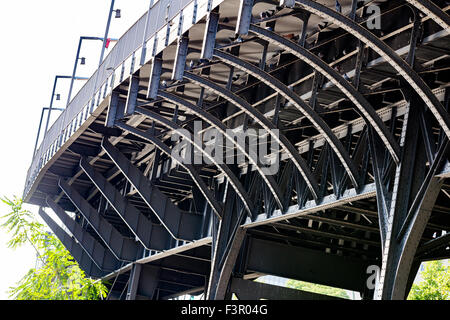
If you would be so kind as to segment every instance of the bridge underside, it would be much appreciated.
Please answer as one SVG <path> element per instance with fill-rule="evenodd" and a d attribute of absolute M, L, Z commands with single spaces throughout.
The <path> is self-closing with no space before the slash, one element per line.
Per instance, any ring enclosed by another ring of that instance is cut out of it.
<path fill-rule="evenodd" d="M 242 298 L 275 298 L 274 289 L 280 299 L 322 299 L 327 297 L 256 284 L 252 280 L 262 275 L 274 275 L 361 292 L 363 299 L 405 299 L 421 262 L 450 257 L 450 174 L 449 155 L 450 119 L 448 114 L 450 43 L 448 7 L 446 1 L 340 1 L 340 13 L 334 1 L 264 1 L 214 0 L 203 17 L 160 51 L 141 51 L 139 60 L 131 51 L 132 62 L 115 66 L 114 80 L 101 87 L 95 111 L 81 119 L 76 130 L 59 144 L 25 188 L 25 201 L 42 207 L 40 213 L 88 275 L 109 280 L 110 299 L 168 299 L 184 294 L 204 294 L 209 299 L 229 299 L 233 293 Z M 270 136 L 278 128 L 280 148 L 272 153 L 280 158 L 279 170 L 273 175 L 264 174 L 259 162 L 234 165 L 207 161 L 193 165 L 177 162 L 171 153 L 182 144 L 202 149 L 198 142 L 170 139 L 181 128 L 193 133 L 195 121 L 201 121 L 204 131 L 243 128 L 265 129 Z M 377 265 L 381 271 L 376 288 L 367 286 L 367 267 Z M 46 213 L 54 212 L 68 229 L 62 230 Z M 371 9 L 375 3 L 382 14 L 373 21 Z M 167 34 L 179 26 L 168 21 Z M 180 14 L 190 19 L 189 6 Z M 161 7 L 171 2 L 161 0 Z"/>

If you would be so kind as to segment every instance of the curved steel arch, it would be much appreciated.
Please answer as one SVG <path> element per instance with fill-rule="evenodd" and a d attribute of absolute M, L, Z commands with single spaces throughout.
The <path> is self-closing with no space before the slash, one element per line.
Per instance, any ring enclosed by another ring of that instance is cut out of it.
<path fill-rule="evenodd" d="M 198 145 L 198 143 L 191 137 L 183 134 L 183 128 L 177 124 L 165 118 L 158 114 L 148 110 L 138 107 L 135 111 L 162 125 L 174 131 L 178 129 L 178 134 L 184 138 L 189 143 L 197 149 L 211 161 L 227 178 L 229 182 L 239 197 L 242 201 L 248 212 L 253 217 L 253 209 L 254 207 L 250 198 L 241 183 L 235 175 L 227 165 L 218 162 L 202 148 L 202 145 Z"/>
<path fill-rule="evenodd" d="M 222 219 L 223 212 L 223 208 L 220 204 L 215 198 L 213 194 L 201 177 L 197 169 L 192 165 L 183 163 L 175 158 L 171 158 L 178 163 L 186 170 L 193 180 L 219 219 Z M 129 125 L 120 122 L 116 122 L 115 126 L 132 134 L 150 142 L 157 148 L 168 156 L 171 157 L 172 150 L 160 140 L 154 136 L 147 133 L 148 132 L 143 132 Z"/>
<path fill-rule="evenodd" d="M 359 92 L 339 73 L 317 56 L 301 46 L 291 41 L 284 38 L 273 32 L 254 25 L 250 25 L 250 31 L 267 40 L 273 42 L 311 66 L 320 73 L 325 76 L 345 94 L 356 107 L 368 124 L 370 123 L 380 137 L 396 163 L 398 163 L 400 156 L 400 148 L 393 135 L 383 122 L 369 102 L 365 99 L 363 95 Z"/>
<path fill-rule="evenodd" d="M 202 77 L 185 71 L 184 77 L 189 80 L 211 91 L 227 100 L 239 108 L 257 122 L 279 143 L 281 147 L 285 149 L 288 155 L 294 163 L 300 172 L 308 186 L 315 200 L 319 200 L 319 188 L 316 180 L 305 161 L 300 155 L 298 151 L 284 135 L 280 133 L 279 136 L 275 135 L 272 130 L 277 129 L 272 122 L 271 122 L 262 114 L 256 109 L 251 106 L 248 102 L 232 92 Z"/>
<path fill-rule="evenodd" d="M 448 114 L 445 109 L 422 78 L 415 72 L 407 62 L 394 52 L 395 51 L 372 33 L 358 24 L 354 21 L 339 13 L 319 3 L 309 0 L 293 0 L 288 3 L 297 3 L 303 9 L 319 16 L 335 24 L 350 33 L 355 35 L 364 43 L 380 55 L 388 63 L 407 81 L 429 108 L 447 136 L 450 138 L 450 119 Z"/>
<path fill-rule="evenodd" d="M 235 141 L 232 136 L 229 135 L 226 130 L 231 128 L 229 128 L 221 122 L 221 121 L 204 110 L 173 94 L 162 90 L 158 90 L 158 95 L 168 101 L 186 108 L 218 130 L 222 134 L 224 135 L 226 139 L 233 143 L 249 160 L 255 167 L 270 190 L 274 197 L 279 207 L 283 210 L 282 195 L 278 185 L 273 176 L 265 174 L 262 169 L 259 165 L 257 159 L 251 156 L 240 143 Z"/>
<path fill-rule="evenodd" d="M 216 49 L 215 48 L 214 53 L 215 56 L 229 64 L 250 74 L 277 91 L 281 95 L 293 103 L 300 112 L 306 116 L 313 125 L 325 138 L 340 160 L 351 180 L 355 188 L 358 189 L 358 185 L 359 177 L 357 169 L 345 148 L 323 119 L 303 100 L 283 83 L 279 80 L 263 70 L 235 56 Z"/>
<path fill-rule="evenodd" d="M 430 1 L 428 0 L 405 0 L 409 3 L 428 16 L 442 27 L 448 33 L 450 33 L 450 17 L 439 7 Z"/>

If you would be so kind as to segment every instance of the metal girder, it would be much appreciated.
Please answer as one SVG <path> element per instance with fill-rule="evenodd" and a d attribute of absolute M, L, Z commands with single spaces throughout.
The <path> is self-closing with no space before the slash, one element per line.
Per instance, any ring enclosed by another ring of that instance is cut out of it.
<path fill-rule="evenodd" d="M 79 265 L 85 272 L 89 276 L 95 278 L 100 278 L 108 274 L 110 270 L 103 270 L 98 267 L 92 259 L 76 241 L 65 231 L 46 214 L 44 210 L 40 206 L 39 210 L 39 214 L 47 225 L 58 238 L 76 261 L 77 261 Z"/>
<path fill-rule="evenodd" d="M 177 43 L 177 47 L 172 75 L 171 78 L 173 80 L 179 81 L 183 80 L 183 74 L 185 70 L 186 62 L 186 60 L 188 53 L 189 37 L 185 36 L 180 36 Z"/>
<path fill-rule="evenodd" d="M 204 36 L 200 55 L 201 59 L 205 59 L 209 60 L 212 58 L 212 54 L 215 46 L 215 41 L 219 23 L 219 13 L 214 11 L 208 13 L 206 20 L 206 23 Z"/>
<path fill-rule="evenodd" d="M 124 110 L 125 106 L 124 101 L 119 99 L 119 94 L 118 92 L 113 90 L 109 98 L 108 109 L 105 122 L 105 127 L 111 128 L 114 124 L 114 120 L 116 119 L 118 114 L 121 111 L 118 109 Z"/>
<path fill-rule="evenodd" d="M 398 55 L 394 50 L 372 33 L 354 21 L 343 15 L 321 4 L 311 0 L 294 0 L 301 8 L 335 24 L 345 30 L 350 34 L 354 35 L 386 60 L 387 63 L 395 69 L 416 92 L 429 108 L 449 139 L 450 139 L 450 117 L 445 109 L 422 78 L 413 70 L 409 64 Z"/>
<path fill-rule="evenodd" d="M 157 92 L 159 88 L 160 83 L 160 79 L 162 71 L 162 55 L 161 53 L 156 56 L 153 59 L 150 73 L 148 89 L 147 94 L 147 98 L 150 99 L 155 99 L 157 96 Z"/>
<path fill-rule="evenodd" d="M 366 269 L 368 265 L 373 264 L 373 262 L 347 257 L 332 255 L 314 250 L 286 245 L 259 239 L 251 238 L 248 247 L 247 268 L 247 272 L 251 271 L 266 274 L 274 274 L 291 279 L 299 280 L 346 289 L 360 292 L 364 290 L 366 283 L 367 276 Z"/>
<path fill-rule="evenodd" d="M 76 221 L 67 215 L 63 208 L 53 201 L 51 198 L 47 197 L 46 201 L 49 206 L 72 234 L 79 244 L 85 251 L 96 265 L 103 270 L 116 270 L 119 266 L 119 262 L 113 254 L 92 236 Z"/>
<path fill-rule="evenodd" d="M 170 235 L 163 226 L 154 224 L 146 217 L 119 192 L 111 183 L 106 180 L 102 174 L 98 172 L 89 164 L 87 160 L 83 157 L 80 161 L 80 166 L 89 178 L 99 190 L 128 227 L 147 250 L 151 250 L 162 251 L 168 249 L 170 244 Z"/>
<path fill-rule="evenodd" d="M 177 132 L 186 142 L 190 144 L 198 150 L 225 175 L 230 182 L 231 186 L 235 189 L 238 195 L 243 202 L 250 216 L 253 212 L 253 206 L 252 202 L 247 193 L 240 182 L 236 176 L 227 165 L 219 162 L 213 157 L 204 150 L 203 145 L 200 145 L 194 138 L 189 135 L 184 134 L 185 129 L 181 127 L 177 124 L 175 122 L 171 121 L 156 113 L 139 107 L 136 111 L 152 120 L 157 122 L 171 130 L 177 131 Z"/>
<path fill-rule="evenodd" d="M 116 148 L 104 137 L 101 146 L 105 152 L 119 169 L 125 177 L 134 187 L 144 201 L 155 214 L 166 229 L 175 239 L 179 240 L 192 241 L 200 238 L 202 222 L 202 217 L 199 215 L 181 211 L 170 199 L 155 186 L 150 183 L 140 170 L 136 167 Z"/>
<path fill-rule="evenodd" d="M 129 278 L 127 291 L 126 300 L 136 300 L 137 292 L 137 287 L 138 289 L 140 275 L 142 268 L 142 264 L 134 263 L 130 272 L 130 278 Z"/>
<path fill-rule="evenodd" d="M 436 250 L 444 246 L 448 246 L 450 243 L 450 233 L 446 233 L 446 234 L 428 241 L 423 244 L 423 245 L 419 246 L 416 255 L 420 257 Z"/>
<path fill-rule="evenodd" d="M 95 231 L 105 244 L 118 260 L 125 261 L 133 261 L 139 258 L 141 254 L 141 246 L 137 242 L 122 236 L 106 219 L 102 217 L 100 213 L 70 185 L 65 181 L 60 179 L 58 184 L 60 188 Z"/>
<path fill-rule="evenodd" d="M 268 284 L 250 280 L 246 280 L 239 278 L 233 277 L 230 285 L 229 292 L 235 294 L 239 300 L 258 300 L 262 299 L 275 300 L 341 300 L 342 298 L 321 294 L 285 287 Z"/>
<path fill-rule="evenodd" d="M 444 11 L 431 1 L 427 0 L 405 0 L 409 3 L 424 13 L 428 16 L 435 22 L 439 24 L 447 33 L 450 33 L 450 17 Z"/>
<path fill-rule="evenodd" d="M 203 109 L 171 93 L 159 90 L 158 94 L 159 96 L 177 105 L 182 106 L 188 109 L 197 116 L 212 126 L 216 129 L 241 152 L 248 158 L 250 163 L 255 166 L 255 167 L 270 190 L 275 200 L 280 208 L 283 209 L 283 205 L 281 200 L 283 196 L 275 179 L 270 175 L 266 175 L 260 165 L 257 159 L 246 151 L 246 147 L 234 139 L 234 137 L 229 135 L 227 130 L 231 130 L 218 119 Z"/>
<path fill-rule="evenodd" d="M 175 158 L 171 158 L 176 161 L 186 170 L 193 180 L 213 210 L 216 215 L 221 219 L 223 213 L 223 209 L 221 204 L 216 200 L 211 190 L 205 183 L 201 177 L 198 171 L 194 166 L 189 164 L 185 164 Z M 129 132 L 134 135 L 146 140 L 151 143 L 161 151 L 170 157 L 172 154 L 172 150 L 160 140 L 150 133 L 139 130 L 129 125 L 117 122 L 116 127 Z"/>
<path fill-rule="evenodd" d="M 282 133 L 276 135 L 273 130 L 277 129 L 272 122 L 271 122 L 262 114 L 256 109 L 251 106 L 248 102 L 232 92 L 200 76 L 185 71 L 184 77 L 192 82 L 204 87 L 227 100 L 231 103 L 235 105 L 252 118 L 256 122 L 261 125 L 282 148 L 286 150 L 286 152 L 300 172 L 302 176 L 305 180 L 311 193 L 316 200 L 319 200 L 318 192 L 319 188 L 316 180 L 306 163 L 292 144 Z"/>
<path fill-rule="evenodd" d="M 214 50 L 214 55 L 223 61 L 250 74 L 277 91 L 286 99 L 293 103 L 293 104 L 313 125 L 325 138 L 336 154 L 344 167 L 352 182 L 354 187 L 358 188 L 359 177 L 357 169 L 345 148 L 323 119 L 304 101 L 295 93 L 279 80 L 268 73 L 253 65 L 235 56 L 218 50 Z"/>
<path fill-rule="evenodd" d="M 332 83 L 342 91 L 357 108 L 358 113 L 362 116 L 366 123 L 374 128 L 389 151 L 395 161 L 398 162 L 400 155 L 400 149 L 395 139 L 369 102 L 365 99 L 363 95 L 359 92 L 339 73 L 331 67 L 324 61 L 314 54 L 294 42 L 284 38 L 273 32 L 252 24 L 249 30 L 262 38 L 273 43 L 294 55 L 328 78 Z"/>
<path fill-rule="evenodd" d="M 133 114 L 136 106 L 137 104 L 137 100 L 139 89 L 139 79 L 140 79 L 138 75 L 130 75 L 130 80 L 128 92 L 125 107 L 125 111 L 124 109 L 125 116 L 128 116 Z"/>
<path fill-rule="evenodd" d="M 252 10 L 254 2 L 254 0 L 240 0 L 239 7 L 239 11 L 237 17 L 236 28 L 235 33 L 239 35 L 247 35 L 249 30 L 248 27 L 250 25 L 252 18 Z"/>

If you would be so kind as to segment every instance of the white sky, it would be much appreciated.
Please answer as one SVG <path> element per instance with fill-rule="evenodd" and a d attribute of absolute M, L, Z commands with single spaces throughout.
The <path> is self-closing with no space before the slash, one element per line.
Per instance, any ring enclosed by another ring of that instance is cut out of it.
<path fill-rule="evenodd" d="M 111 0 L 26 0 L 24 1 L 2 1 L 0 14 L 0 106 L 2 113 L 0 121 L 0 195 L 12 198 L 14 194 L 21 198 L 28 168 L 30 164 L 42 108 L 49 105 L 55 75 L 72 75 L 76 52 L 80 36 L 94 36 L 103 37 Z M 30 247 L 12 251 L 6 247 L 8 236 L 2 228 L 0 234 L 0 299 L 8 299 L 7 289 L 18 281 L 35 264 L 35 253 Z M 146 11 L 150 0 L 115 0 L 115 8 L 121 9 L 122 19 L 112 19 L 109 37 L 118 38 Z M 97 66 L 101 49 L 101 41 L 83 41 L 81 56 L 87 58 L 85 66 L 78 65 L 77 76 L 89 77 Z M 59 79 L 56 92 L 61 94 L 61 101 L 55 101 L 52 107 L 65 107 L 70 80 Z M 76 81 L 72 98 L 85 81 Z M 0 206 L 0 215 L 6 214 L 8 209 L 2 202 Z M 31 211 L 37 215 L 37 206 L 27 206 Z M 53 121 L 60 112 L 55 111 Z"/>

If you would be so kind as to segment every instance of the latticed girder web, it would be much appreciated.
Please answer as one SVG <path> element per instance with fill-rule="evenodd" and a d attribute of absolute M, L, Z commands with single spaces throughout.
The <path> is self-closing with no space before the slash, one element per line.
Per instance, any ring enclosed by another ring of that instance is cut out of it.
<path fill-rule="evenodd" d="M 449 8 L 445 1 L 237 1 L 188 1 L 182 11 L 170 1 L 159 0 L 146 16 L 118 41 L 117 48 L 130 39 L 147 39 L 139 44 L 130 45 L 128 58 L 113 66 L 86 109 L 81 106 L 75 122 L 61 132 L 56 143 L 43 139 L 49 150 L 39 150 L 42 159 L 34 159 L 25 190 L 25 201 L 56 210 L 64 222 L 66 211 L 76 212 L 75 224 L 67 222 L 72 237 L 59 232 L 89 275 L 113 280 L 110 298 L 172 298 L 178 295 L 203 293 L 210 299 L 225 299 L 235 289 L 245 298 L 247 289 L 263 295 L 270 292 L 247 282 L 260 275 L 270 274 L 328 285 L 360 292 L 364 298 L 405 299 L 421 261 L 449 257 L 448 244 L 450 187 L 448 183 L 449 93 Z M 261 160 L 250 153 L 251 138 L 241 146 L 233 139 L 233 131 L 256 129 L 278 145 L 265 159 L 279 159 L 279 169 L 268 175 Z M 243 154 L 246 161 L 238 164 L 222 163 L 204 149 L 209 145 L 190 138 L 190 133 L 200 130 L 205 135 L 218 131 L 223 137 L 209 142 Z M 201 163 L 188 164 L 172 156 L 181 145 L 204 157 Z M 156 9 L 162 11 L 170 4 L 166 19 L 157 20 L 161 28 L 157 34 L 145 33 Z M 381 269 L 377 288 L 367 287 L 367 267 L 375 265 Z M 172 139 L 176 132 L 184 139 Z"/>

